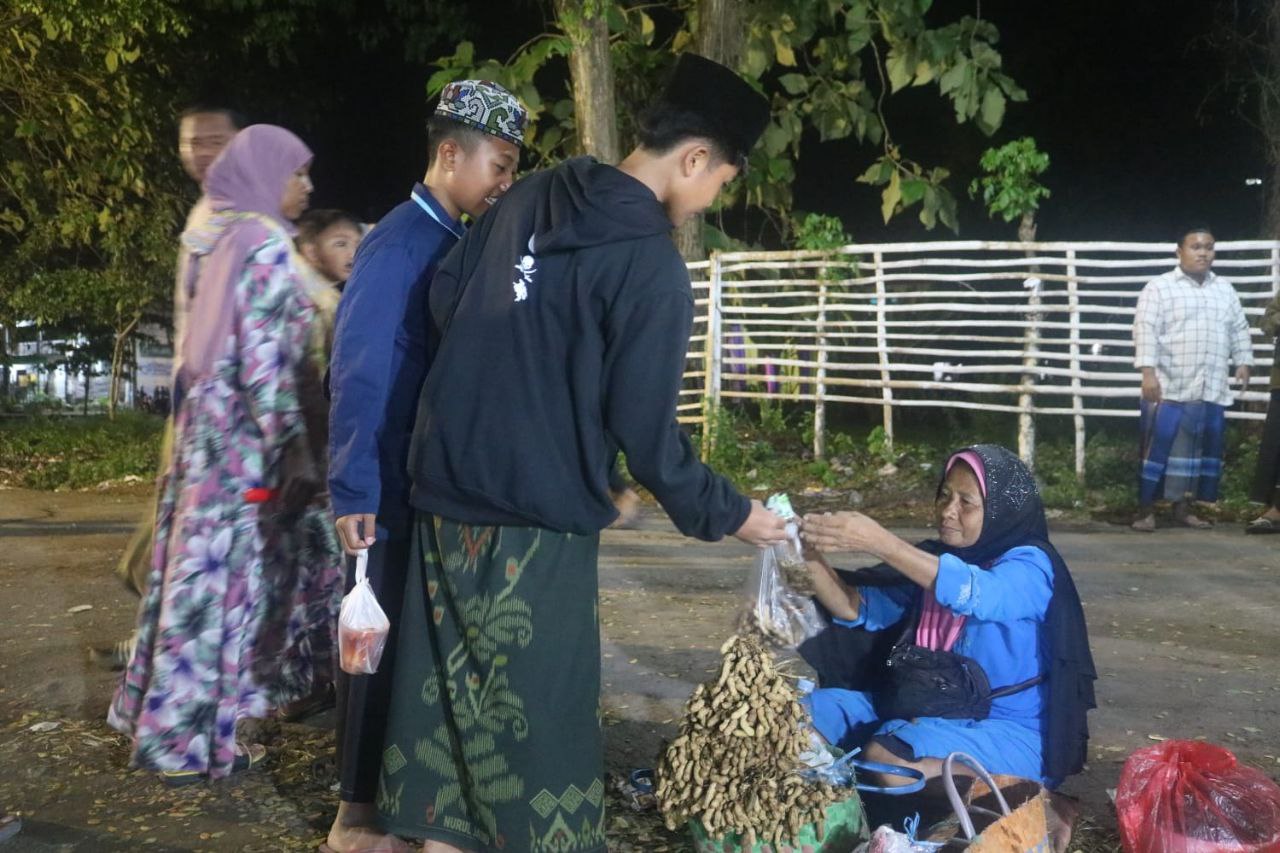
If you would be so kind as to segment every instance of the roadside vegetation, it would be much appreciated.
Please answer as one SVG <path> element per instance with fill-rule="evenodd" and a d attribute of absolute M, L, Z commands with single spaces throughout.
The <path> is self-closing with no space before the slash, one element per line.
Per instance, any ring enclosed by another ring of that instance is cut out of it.
<path fill-rule="evenodd" d="M 814 459 L 812 413 L 807 407 L 766 402 L 724 405 L 712 426 L 710 464 L 755 498 L 779 491 L 789 492 L 802 510 L 861 508 L 898 521 L 926 521 L 942 463 L 948 452 L 964 444 L 989 441 L 1016 447 L 1016 416 L 947 410 L 921 410 L 899 414 L 892 447 L 878 421 L 878 410 L 831 409 L 825 460 Z M 0 417 L 0 487 L 54 490 L 127 486 L 140 480 L 148 485 L 155 474 L 163 429 L 162 417 L 122 410 L 113 422 L 104 416 L 37 415 Z M 1049 515 L 1061 520 L 1127 522 L 1134 511 L 1138 449 L 1135 420 L 1099 419 L 1088 422 L 1087 477 L 1080 485 L 1074 473 L 1074 440 L 1069 419 L 1042 419 L 1038 424 L 1036 471 Z M 1246 496 L 1257 453 L 1258 425 L 1229 420 L 1226 463 L 1217 518 L 1232 521 L 1247 520 L 1251 509 Z M 694 446 L 700 446 L 701 434 L 693 431 Z"/>

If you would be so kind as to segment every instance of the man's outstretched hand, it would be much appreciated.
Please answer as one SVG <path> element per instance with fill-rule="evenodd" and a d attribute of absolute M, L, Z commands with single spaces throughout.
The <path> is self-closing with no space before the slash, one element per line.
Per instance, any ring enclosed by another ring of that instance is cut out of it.
<path fill-rule="evenodd" d="M 750 513 L 744 522 L 733 535 L 740 540 L 758 547 L 764 547 L 786 540 L 786 523 L 783 519 L 766 509 L 759 500 L 752 500 Z"/>

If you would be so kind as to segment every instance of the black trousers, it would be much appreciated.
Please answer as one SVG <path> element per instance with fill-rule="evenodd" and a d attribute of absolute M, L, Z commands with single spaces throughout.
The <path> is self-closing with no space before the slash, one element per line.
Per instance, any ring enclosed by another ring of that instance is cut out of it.
<path fill-rule="evenodd" d="M 1251 500 L 1268 505 L 1280 505 L 1280 389 L 1272 389 L 1270 397 L 1269 406 L 1259 450 L 1258 462 L 1254 480 L 1249 496 Z"/>
<path fill-rule="evenodd" d="M 336 748 L 342 801 L 352 803 L 375 803 L 381 766 L 404 591 L 411 554 L 412 528 L 410 519 L 384 526 L 379 518 L 375 543 L 369 550 L 366 573 L 379 603 L 390 620 L 390 631 L 377 671 L 370 675 L 351 675 L 339 670 L 336 680 L 337 719 Z M 347 557 L 346 590 L 350 592 L 355 582 L 355 557 Z"/>

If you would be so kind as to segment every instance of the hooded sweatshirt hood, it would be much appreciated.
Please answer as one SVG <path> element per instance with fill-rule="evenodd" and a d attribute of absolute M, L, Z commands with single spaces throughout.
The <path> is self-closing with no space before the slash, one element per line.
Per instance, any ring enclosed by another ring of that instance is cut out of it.
<path fill-rule="evenodd" d="M 420 510 L 472 524 L 529 525 L 579 534 L 594 534 L 617 516 L 608 491 L 609 473 L 621 448 L 632 475 L 654 495 L 685 534 L 713 540 L 737 529 L 750 512 L 749 502 L 703 464 L 675 418 L 695 306 L 688 271 L 670 237 L 672 225 L 663 206 L 647 186 L 614 167 L 581 157 L 518 181 L 469 231 L 444 260 L 430 286 L 429 312 L 433 328 L 433 360 L 420 397 L 409 464 L 413 479 L 411 502 Z"/>
<path fill-rule="evenodd" d="M 546 173 L 547 185 L 545 193 L 539 195 L 534 217 L 532 251 L 538 254 L 586 248 L 669 233 L 673 226 L 664 208 L 647 186 L 615 167 L 602 164 L 589 156 L 569 160 L 559 168 Z"/>

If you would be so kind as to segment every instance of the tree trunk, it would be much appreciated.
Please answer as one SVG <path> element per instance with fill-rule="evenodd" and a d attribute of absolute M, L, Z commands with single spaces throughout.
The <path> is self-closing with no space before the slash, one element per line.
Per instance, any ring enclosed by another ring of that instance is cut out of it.
<path fill-rule="evenodd" d="M 10 343 L 10 334 L 8 326 L 0 324 L 0 401 L 8 400 L 10 393 L 10 372 L 11 368 Z"/>
<path fill-rule="evenodd" d="M 614 77 L 607 22 L 602 11 L 595 14 L 584 9 L 584 3 L 573 0 L 556 0 L 555 4 L 558 22 L 571 39 L 573 45 L 569 59 L 579 151 L 606 163 L 615 164 L 621 160 L 616 114 Z"/>
<path fill-rule="evenodd" d="M 120 390 L 123 373 L 125 347 L 132 333 L 139 321 L 139 317 L 135 317 L 122 329 L 117 331 L 114 337 L 109 388 L 108 407 L 108 418 L 114 420 L 116 412 L 117 400 Z"/>
<path fill-rule="evenodd" d="M 695 35 L 695 49 L 698 54 L 732 68 L 736 68 L 740 59 L 743 43 L 742 0 L 697 0 L 698 31 Z M 688 261 L 701 260 L 706 257 L 705 243 L 703 237 L 704 216 L 696 215 L 677 230 L 675 242 L 682 256 Z"/>
<path fill-rule="evenodd" d="M 1029 243 L 1035 241 L 1037 229 L 1034 212 L 1028 212 L 1023 214 L 1018 229 L 1018 239 L 1023 242 Z M 1029 257 L 1031 253 L 1029 249 L 1027 253 Z"/>

